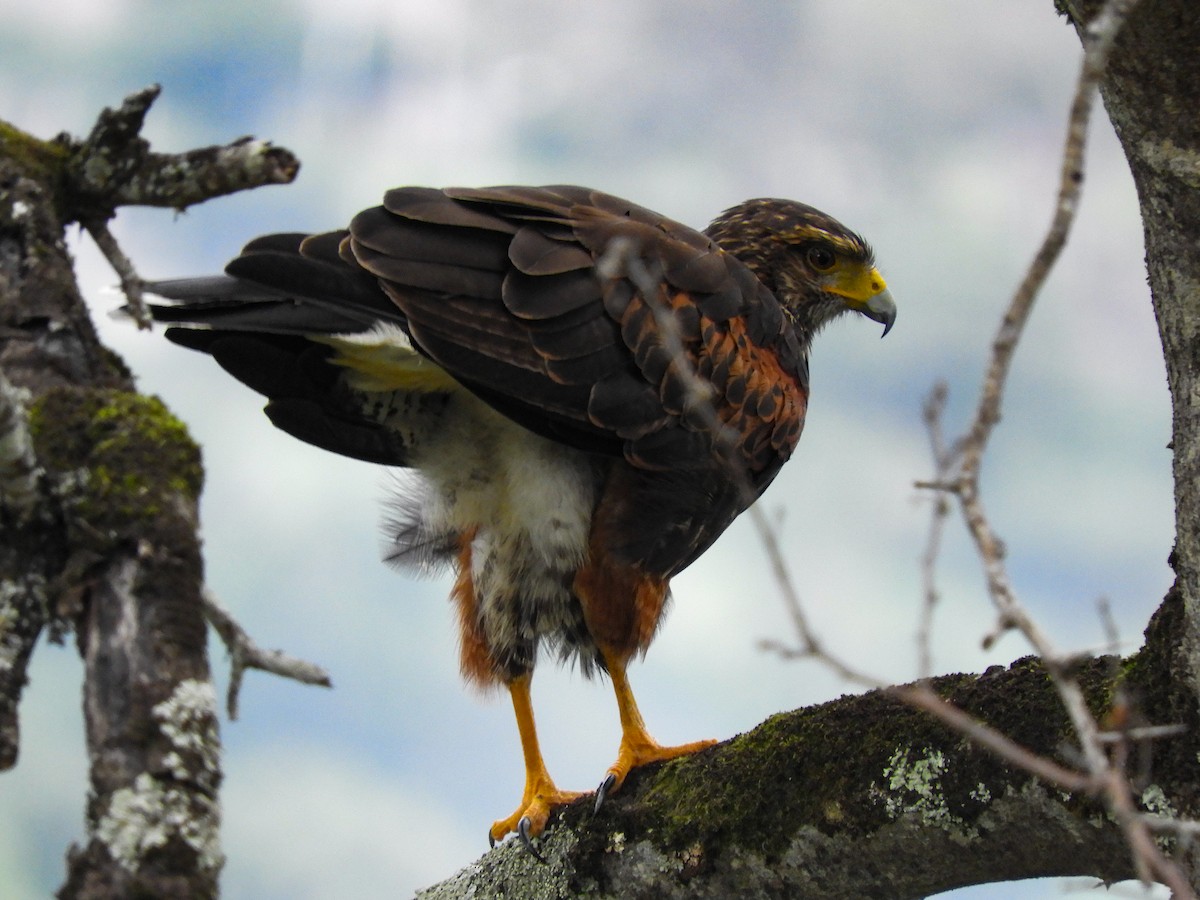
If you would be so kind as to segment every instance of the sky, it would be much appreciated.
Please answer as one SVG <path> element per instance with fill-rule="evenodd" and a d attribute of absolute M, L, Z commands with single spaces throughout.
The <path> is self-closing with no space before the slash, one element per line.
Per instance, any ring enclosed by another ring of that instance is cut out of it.
<path fill-rule="evenodd" d="M 122 209 L 112 229 L 145 278 L 215 273 L 246 240 L 262 232 L 339 228 L 391 186 L 580 183 L 612 192 L 699 227 L 742 198 L 788 196 L 829 212 L 871 241 L 900 311 L 886 342 L 872 322 L 844 319 L 818 338 L 812 358 L 813 395 L 801 447 L 762 501 L 777 526 L 796 586 L 821 637 L 840 656 L 887 682 L 916 677 L 921 568 L 931 503 L 913 484 L 932 473 L 920 406 L 938 379 L 948 382 L 947 434 L 966 428 L 998 321 L 1049 223 L 1079 43 L 1048 0 L 986 0 L 973 4 L 808 0 L 794 2 L 483 0 L 299 0 L 183 2 L 72 0 L 51 4 L 0 0 L 0 117 L 42 136 L 87 133 L 100 109 L 153 82 L 164 87 L 143 132 L 158 151 L 180 151 L 252 134 L 292 149 L 304 162 L 296 183 L 224 198 L 185 212 Z M 257 398 L 204 359 L 113 319 L 116 278 L 86 239 L 71 235 L 80 282 L 104 337 L 130 364 L 143 391 L 161 396 L 201 442 L 208 477 L 202 507 L 208 584 L 259 642 L 311 659 L 332 671 L 331 692 L 249 673 L 236 723 L 222 718 L 226 898 L 398 897 L 448 876 L 486 850 L 486 828 L 515 806 L 523 774 L 508 700 L 474 694 L 460 683 L 447 580 L 417 581 L 381 565 L 381 501 L 395 475 L 305 446 L 270 428 Z M 1006 547 L 1018 595 L 1062 650 L 1106 649 L 1100 602 L 1111 606 L 1124 653 L 1137 649 L 1145 622 L 1171 583 L 1170 404 L 1145 276 L 1135 193 L 1110 124 L 1095 122 L 1079 223 L 1037 306 L 1016 360 L 1003 416 L 983 471 L 983 501 Z M 651 731 L 665 743 L 734 736 L 775 712 L 832 699 L 852 689 L 815 661 L 784 661 L 758 648 L 763 638 L 789 639 L 788 617 L 749 522 L 741 521 L 674 583 L 674 610 L 632 680 Z M 0 897 L 44 897 L 62 884 L 64 848 L 82 837 L 86 767 L 79 708 L 80 663 L 71 647 L 40 646 L 22 710 L 22 763 L 0 778 Z M 620 733 L 608 686 L 550 666 L 539 668 L 533 692 L 547 762 L 561 787 L 592 788 L 611 761 Z M 933 672 L 979 671 L 1030 652 L 1015 634 L 981 649 L 996 620 L 960 521 L 951 520 L 936 574 L 941 597 L 932 630 Z M 1074 879 L 957 891 L 958 898 L 1086 896 L 1091 883 Z M 219 694 L 228 680 L 223 647 L 210 647 Z"/>

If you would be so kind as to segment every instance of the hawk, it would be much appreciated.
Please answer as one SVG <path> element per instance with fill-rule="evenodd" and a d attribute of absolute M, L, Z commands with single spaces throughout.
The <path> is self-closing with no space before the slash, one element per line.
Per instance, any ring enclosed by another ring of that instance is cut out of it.
<path fill-rule="evenodd" d="M 612 680 L 622 732 L 617 756 L 597 791 L 597 807 L 636 766 L 697 751 L 713 741 L 662 747 L 648 733 L 629 685 L 626 666 L 651 643 L 667 605 L 669 580 L 701 555 L 767 487 L 797 446 L 809 396 L 808 350 L 816 332 L 850 310 L 891 328 L 896 308 L 867 243 L 829 216 L 795 201 L 756 198 L 727 210 L 702 232 L 614 196 L 579 186 L 464 189 L 398 188 L 352 220 L 347 230 L 318 234 L 273 234 L 251 241 L 220 276 L 157 282 L 150 290 L 174 302 L 151 308 L 173 342 L 210 354 L 224 369 L 268 399 L 265 412 L 275 426 L 303 441 L 345 456 L 412 471 L 392 510 L 390 559 L 420 568 L 452 567 L 463 676 L 475 686 L 505 686 L 513 703 L 527 774 L 517 810 L 490 826 L 492 842 L 515 831 L 530 849 L 553 808 L 581 796 L 556 787 L 539 753 L 529 683 L 539 653 L 549 652 Z"/>

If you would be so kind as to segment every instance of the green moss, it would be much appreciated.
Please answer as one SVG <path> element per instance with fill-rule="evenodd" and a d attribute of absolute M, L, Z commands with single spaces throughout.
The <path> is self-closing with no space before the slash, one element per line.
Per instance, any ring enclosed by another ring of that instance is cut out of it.
<path fill-rule="evenodd" d="M 655 844 L 683 858 L 700 846 L 700 858 L 722 853 L 728 845 L 739 846 L 773 860 L 787 851 L 800 828 L 814 828 L 825 835 L 871 833 L 899 817 L 918 817 L 959 841 L 973 841 L 981 832 L 979 821 L 996 799 L 1024 788 L 1031 776 L 1003 765 L 996 757 L 883 691 L 846 697 L 809 709 L 776 715 L 751 732 L 689 758 L 634 771 L 614 803 L 599 814 L 608 820 L 580 828 L 581 841 L 609 840 L 608 835 L 620 831 L 626 844 L 653 835 Z M 1047 673 L 1035 659 L 1022 659 L 1007 669 L 997 668 L 981 675 L 951 675 L 934 680 L 938 693 L 1033 750 L 1056 758 L 1073 740 L 1071 729 Z M 1097 660 L 1082 666 L 1079 674 L 1096 704 L 1110 692 L 1114 669 L 1111 661 Z M 1081 808 L 1092 809 L 1087 800 L 1079 800 Z"/>
<path fill-rule="evenodd" d="M 120 355 L 106 346 L 99 345 L 99 354 L 104 365 L 112 374 L 114 381 L 132 385 L 134 379 L 133 374 L 124 360 Z"/>
<path fill-rule="evenodd" d="M 1155 725 L 1182 725 L 1182 733 L 1169 739 L 1157 741 L 1141 751 L 1144 757 L 1151 754 L 1154 781 L 1161 785 L 1183 816 L 1195 818 L 1200 812 L 1200 784 L 1195 777 L 1197 761 L 1200 757 L 1200 713 L 1188 679 L 1182 673 L 1187 672 L 1188 636 L 1187 611 L 1178 587 L 1172 587 L 1147 626 L 1144 646 L 1134 655 L 1123 661 L 1124 682 L 1141 720 Z"/>
<path fill-rule="evenodd" d="M 652 811 L 653 828 L 664 830 L 657 842 L 682 852 L 696 845 L 730 842 L 765 852 L 768 857 L 785 851 L 798 822 L 809 823 L 828 833 L 875 826 L 886 820 L 886 811 L 860 788 L 880 776 L 895 750 L 894 739 L 883 739 L 876 726 L 897 716 L 910 717 L 909 711 L 881 693 L 859 698 L 845 698 L 813 709 L 774 716 L 752 731 L 709 751 L 658 768 L 635 772 L 630 779 L 651 778 L 637 805 Z M 628 840 L 640 838 L 636 807 L 634 819 L 626 826 Z"/>
<path fill-rule="evenodd" d="M 45 184 L 58 185 L 70 156 L 70 151 L 65 142 L 54 140 L 47 141 L 35 137 L 0 119 L 0 155 L 8 159 L 35 180 Z"/>
<path fill-rule="evenodd" d="M 30 408 L 30 426 L 38 459 L 50 474 L 57 477 L 71 512 L 95 529 L 123 531 L 132 526 L 140 530 L 163 513 L 181 495 L 194 503 L 204 481 L 199 451 L 181 422 L 170 413 L 160 399 L 116 390 L 57 388 L 46 393 Z"/>

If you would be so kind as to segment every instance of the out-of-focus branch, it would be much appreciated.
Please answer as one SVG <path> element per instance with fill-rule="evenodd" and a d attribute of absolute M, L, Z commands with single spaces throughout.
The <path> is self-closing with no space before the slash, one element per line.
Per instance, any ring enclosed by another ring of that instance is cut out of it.
<path fill-rule="evenodd" d="M 923 590 L 924 597 L 917 635 L 918 674 L 921 679 L 931 677 L 933 670 L 931 645 L 934 614 L 940 598 L 936 580 L 936 564 L 940 551 L 946 521 L 950 511 L 950 505 L 945 496 L 939 493 L 935 495 L 926 547 L 921 559 Z M 937 382 L 932 390 L 923 408 L 923 418 L 930 443 L 930 452 L 935 464 L 936 479 L 941 480 L 945 475 L 955 454 L 946 445 L 941 426 L 941 421 L 948 395 L 948 386 L 943 382 Z"/>
<path fill-rule="evenodd" d="M 228 649 L 231 659 L 231 676 L 226 699 L 228 715 L 232 721 L 238 718 L 238 701 L 245 670 L 249 668 L 257 669 L 307 684 L 329 687 L 333 685 L 327 671 L 314 663 L 294 657 L 282 651 L 261 649 L 256 643 L 210 590 L 205 588 L 202 594 L 205 616 Z"/>
<path fill-rule="evenodd" d="M 90 770 L 86 836 L 69 854 L 67 878 L 59 897 L 215 896 L 222 861 L 218 832 L 219 742 L 207 661 L 194 507 L 202 478 L 198 450 L 158 400 L 137 395 L 128 368 L 100 344 L 73 275 L 62 233 L 69 222 L 82 221 L 114 264 L 135 308 L 138 277 L 106 227 L 118 206 L 136 203 L 179 208 L 241 188 L 290 180 L 297 165 L 289 153 L 249 139 L 179 155 L 154 154 L 138 133 L 158 89 L 152 87 L 102 115 L 88 138 L 43 141 L 0 122 L 0 230 L 8 239 L 0 259 L 0 639 L 0 770 L 16 763 L 19 733 L 17 711 L 31 649 L 48 621 L 74 627 L 85 669 L 84 695 Z"/>
<path fill-rule="evenodd" d="M 162 90 L 157 84 L 130 95 L 119 108 L 104 110 L 88 137 L 81 141 L 59 136 L 58 140 L 69 147 L 71 192 L 68 198 L 68 213 L 81 220 L 109 217 L 119 206 L 134 205 L 167 207 L 180 210 L 219 196 L 266 185 L 291 183 L 299 169 L 300 162 L 290 151 L 251 137 L 242 137 L 227 145 L 211 146 L 174 154 L 153 153 L 148 142 L 139 135 L 147 113 Z"/>
<path fill-rule="evenodd" d="M 1088 707 L 1083 690 L 1070 670 L 1073 658 L 1062 655 L 1015 594 L 1005 566 L 1005 545 L 991 526 L 982 501 L 979 481 L 982 462 L 991 436 L 1001 417 L 1002 401 L 1015 352 L 1036 299 L 1065 244 L 1075 218 L 1084 179 L 1087 132 L 1100 83 L 1116 38 L 1138 0 L 1107 0 L 1083 32 L 1084 55 L 1071 108 L 1054 215 L 1048 231 L 1008 307 L 992 345 L 992 353 L 975 416 L 951 460 L 939 453 L 941 405 L 930 402 L 925 418 L 935 450 L 935 480 L 930 485 L 957 498 L 966 526 L 982 562 L 988 590 L 998 613 L 997 627 L 989 642 L 1011 628 L 1020 631 L 1046 665 L 1078 737 L 1078 748 L 1089 786 L 1103 795 L 1107 808 L 1121 824 L 1142 881 L 1158 880 L 1170 886 L 1177 897 L 1193 897 L 1193 892 L 1179 868 L 1162 854 L 1134 803 L 1132 787 L 1121 763 L 1128 743 L 1119 743 L 1108 751 L 1099 726 Z M 943 510 L 936 508 L 931 534 L 938 535 Z M 925 560 L 931 574 L 937 548 L 931 537 L 931 553 Z"/>
<path fill-rule="evenodd" d="M 63 169 L 58 205 L 65 220 L 81 222 L 118 275 L 131 314 L 140 327 L 150 327 L 142 295 L 142 280 L 106 225 L 119 207 L 133 205 L 167 207 L 180 210 L 219 196 L 266 185 L 291 183 L 299 170 L 299 161 L 290 151 L 250 137 L 242 137 L 227 145 L 211 146 L 174 154 L 155 153 L 140 133 L 147 113 L 162 90 L 156 84 L 128 96 L 120 107 L 104 109 L 88 137 L 80 140 L 62 134 L 52 142 L 44 142 L 40 156 L 48 160 L 60 160 Z M 25 136 L 26 142 L 36 145 L 36 139 Z"/>
<path fill-rule="evenodd" d="M 938 478 L 944 487 L 958 496 L 964 518 L 982 560 L 989 591 L 999 611 L 1003 627 L 1020 629 L 1044 659 L 1052 664 L 1058 656 L 1049 640 L 1016 600 L 1004 564 L 1004 544 L 990 526 L 980 497 L 979 478 L 983 457 L 994 429 L 1000 420 L 1002 400 L 1015 351 L 1037 297 L 1064 246 L 1075 217 L 1084 179 L 1086 138 L 1099 83 L 1118 32 L 1137 0 L 1110 0 L 1088 26 L 1083 59 L 1068 122 L 1068 130 L 1054 215 L 1049 229 L 1005 313 L 992 346 L 992 354 L 973 421 L 957 447 L 956 475 Z"/>
<path fill-rule="evenodd" d="M 106 219 L 87 219 L 83 225 L 118 277 L 127 302 L 127 311 L 139 328 L 147 331 L 151 326 L 151 318 L 145 303 L 143 289 L 144 282 L 137 273 L 132 261 L 127 257 L 110 231 Z"/>

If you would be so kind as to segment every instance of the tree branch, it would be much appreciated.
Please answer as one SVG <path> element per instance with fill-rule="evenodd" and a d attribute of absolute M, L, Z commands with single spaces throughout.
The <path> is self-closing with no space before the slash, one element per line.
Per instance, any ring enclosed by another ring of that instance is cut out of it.
<path fill-rule="evenodd" d="M 1050 875 L 1092 875 L 1114 881 L 1135 875 L 1121 829 L 1091 803 L 1066 794 L 976 748 L 972 741 L 884 691 L 874 691 L 772 718 L 749 733 L 683 760 L 638 769 L 594 817 L 586 798 L 561 812 L 539 841 L 548 864 L 540 865 L 513 843 L 499 846 L 476 865 L 418 895 L 424 900 L 470 896 L 560 896 L 700 898 L 756 896 L 916 898 L 968 884 Z M 1034 660 L 980 676 L 944 676 L 917 690 L 1026 746 L 1035 756 L 1051 761 L 1072 730 L 1043 668 Z M 1112 671 L 1106 660 L 1088 663 L 1080 677 L 1097 700 L 1104 694 Z"/>
<path fill-rule="evenodd" d="M 282 651 L 262 649 L 219 601 L 212 591 L 206 588 L 202 592 L 205 617 L 221 638 L 231 656 L 231 675 L 227 695 L 227 710 L 230 720 L 238 719 L 238 701 L 245 669 L 257 669 L 306 684 L 332 687 L 332 681 L 327 671 L 314 663 L 294 657 Z"/>
<path fill-rule="evenodd" d="M 286 184 L 294 180 L 301 163 L 290 151 L 250 137 L 242 137 L 226 145 L 201 148 L 178 154 L 156 154 L 139 134 L 147 112 L 162 90 L 156 84 L 127 97 L 120 108 L 104 110 L 89 136 L 83 141 L 60 137 L 69 149 L 71 162 L 68 167 L 68 215 L 81 221 L 110 218 L 117 207 L 132 205 L 167 207 L 179 210 L 227 194 L 272 184 Z"/>
<path fill-rule="evenodd" d="M 180 155 L 153 154 L 138 134 L 157 87 L 130 97 L 117 111 L 106 110 L 87 139 L 42 141 L 0 122 L 0 769 L 15 764 L 18 747 L 17 707 L 34 643 L 46 624 L 73 625 L 85 666 L 84 702 L 91 778 L 85 844 L 71 851 L 63 898 L 130 896 L 215 897 L 222 860 L 218 835 L 219 748 L 200 593 L 200 556 L 196 532 L 196 502 L 202 479 L 198 450 L 158 400 L 136 395 L 128 369 L 99 343 L 73 275 L 62 232 L 70 221 L 83 221 L 115 264 L 134 302 L 140 281 L 105 226 L 118 205 L 138 203 L 179 207 L 244 187 L 290 180 L 297 165 L 289 153 L 249 139 Z"/>

